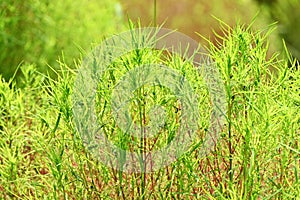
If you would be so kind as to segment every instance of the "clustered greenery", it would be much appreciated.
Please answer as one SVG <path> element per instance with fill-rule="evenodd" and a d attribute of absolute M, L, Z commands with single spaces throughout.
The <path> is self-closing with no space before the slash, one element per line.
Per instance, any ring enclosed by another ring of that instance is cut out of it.
<path fill-rule="evenodd" d="M 122 28 L 120 25 L 120 20 L 116 14 L 115 7 L 118 1 L 112 0 L 101 0 L 77 1 L 67 0 L 63 1 L 57 0 L 52 1 L 44 0 L 40 1 L 34 0 L 6 0 L 0 2 L 0 72 L 7 80 L 12 76 L 19 65 L 27 63 L 36 65 L 39 70 L 44 72 L 49 71 L 48 65 L 57 69 L 57 59 L 64 57 L 64 61 L 70 65 L 80 57 L 80 51 L 88 50 L 93 42 L 98 43 L 105 34 L 111 34 L 117 31 L 117 27 Z"/>
<path fill-rule="evenodd" d="M 198 139 L 191 150 L 181 157 L 174 163 L 155 172 L 145 174 L 125 173 L 109 168 L 91 156 L 84 146 L 73 122 L 72 103 L 71 99 L 76 71 L 61 61 L 56 81 L 39 73 L 33 65 L 25 65 L 21 67 L 22 77 L 21 87 L 17 87 L 13 78 L 6 83 L 1 76 L 0 87 L 0 198 L 34 199 L 192 199 L 297 199 L 300 195 L 299 167 L 300 113 L 300 98 L 299 94 L 300 82 L 300 71 L 295 69 L 292 60 L 282 60 L 276 54 L 268 58 L 268 37 L 271 31 L 253 31 L 250 26 L 238 26 L 231 28 L 221 22 L 225 36 L 220 36 L 222 40 L 218 46 L 211 45 L 208 49 L 215 66 L 221 73 L 226 92 L 226 122 L 222 129 L 219 141 L 212 152 L 206 157 L 199 157 L 197 146 L 206 132 L 210 115 L 209 94 L 200 76 L 191 65 L 173 55 L 167 55 L 163 52 L 144 50 L 136 51 L 124 56 L 112 64 L 110 69 L 103 79 L 113 87 L 122 74 L 140 64 L 162 62 L 186 76 L 193 85 L 196 93 L 206 102 L 199 105 L 200 112 L 204 113 L 199 122 Z M 149 109 L 147 101 L 151 103 L 164 102 L 170 115 L 173 111 L 171 107 L 178 104 L 165 88 L 147 87 L 136 92 L 136 98 L 131 103 L 133 109 L 132 114 L 142 122 L 148 120 L 143 110 Z M 156 148 L 165 145 L 165 141 L 172 136 L 172 132 L 165 131 L 157 145 L 152 139 L 141 141 L 146 146 L 139 146 L 139 140 L 126 136 L 112 127 L 114 123 L 113 119 L 104 117 L 99 122 L 106 120 L 108 133 L 117 145 L 138 151 L 145 147 Z M 100 113 L 105 104 L 109 105 L 111 91 L 104 82 L 100 82 L 96 109 Z M 176 130 L 178 124 L 176 113 L 170 120 L 168 130 Z M 292 68 L 288 67 L 292 61 Z M 104 115 L 109 116 L 108 112 Z"/>

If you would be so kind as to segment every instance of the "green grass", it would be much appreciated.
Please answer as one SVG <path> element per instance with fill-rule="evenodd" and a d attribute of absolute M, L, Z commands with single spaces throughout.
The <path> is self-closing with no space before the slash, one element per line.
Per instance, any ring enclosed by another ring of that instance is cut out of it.
<path fill-rule="evenodd" d="M 159 135 L 151 139 L 141 139 L 124 135 L 111 114 L 111 99 L 112 89 L 126 72 L 141 64 L 162 63 L 184 75 L 199 98 L 198 110 L 201 117 L 198 123 L 199 127 L 193 148 L 170 165 L 151 173 L 122 173 L 104 165 L 93 157 L 86 149 L 73 122 L 72 103 L 73 86 L 77 71 L 69 68 L 65 63 L 61 62 L 57 80 L 50 79 L 46 76 L 39 74 L 33 66 L 25 66 L 21 68 L 23 75 L 22 88 L 16 87 L 13 79 L 9 82 L 0 81 L 0 161 L 0 199 L 20 199 L 296 199 L 300 197 L 299 167 L 300 95 L 300 71 L 294 67 L 288 68 L 290 60 L 282 60 L 276 55 L 267 58 L 269 29 L 262 31 L 254 31 L 249 27 L 238 25 L 232 28 L 221 22 L 225 36 L 217 47 L 210 45 L 208 49 L 215 66 L 220 71 L 226 92 L 226 122 L 221 131 L 220 138 L 212 152 L 205 157 L 199 157 L 199 147 L 209 126 L 211 108 L 208 89 L 202 76 L 188 61 L 161 51 L 140 50 L 129 53 L 114 61 L 100 79 L 96 102 L 99 124 L 103 125 L 109 139 L 122 148 L 141 153 L 165 146 L 174 136 L 179 124 L 180 113 L 178 102 L 167 88 L 156 86 L 146 85 L 136 90 L 133 101 L 130 102 L 134 122 L 144 127 L 150 123 L 148 112 L 153 105 L 160 105 L 166 108 L 167 121 Z"/>

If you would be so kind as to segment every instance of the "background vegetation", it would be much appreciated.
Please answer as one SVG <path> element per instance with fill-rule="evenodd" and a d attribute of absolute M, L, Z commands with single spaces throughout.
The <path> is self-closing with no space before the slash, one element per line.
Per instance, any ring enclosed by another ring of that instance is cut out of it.
<path fill-rule="evenodd" d="M 289 50 L 292 54 L 298 60 L 300 60 L 300 41 L 299 37 L 300 29 L 300 16 L 299 12 L 300 6 L 300 0 L 255 0 L 262 5 L 262 8 L 266 11 L 265 13 L 268 17 L 269 21 L 274 21 L 278 22 L 278 28 L 277 33 L 279 37 L 279 42 L 277 38 L 277 47 L 282 49 L 282 43 L 281 39 L 285 39 L 284 40 Z"/>
<path fill-rule="evenodd" d="M 81 54 L 91 49 L 92 43 L 97 44 L 105 35 L 124 30 L 127 16 L 134 20 L 140 19 L 143 25 L 150 25 L 153 21 L 153 1 L 122 0 L 104 1 L 93 0 L 89 1 L 44 1 L 28 0 L 24 1 L 18 0 L 1 0 L 0 5 L 0 72 L 6 80 L 13 75 L 19 64 L 26 63 L 36 65 L 39 71 L 49 71 L 49 67 L 58 68 L 57 60 L 62 59 L 70 66 L 79 59 Z M 179 1 L 170 0 L 166 1 L 157 1 L 157 24 L 165 23 L 165 27 L 176 29 L 198 40 L 203 44 L 207 44 L 205 40 L 197 36 L 196 32 L 216 43 L 216 39 L 213 32 L 222 34 L 217 21 L 212 16 L 222 19 L 232 27 L 238 20 L 248 24 L 259 10 L 259 15 L 253 28 L 259 29 L 273 22 L 278 22 L 278 28 L 272 39 L 271 51 L 283 50 L 282 38 L 284 38 L 287 46 L 294 57 L 299 59 L 299 18 L 297 14 L 300 7 L 300 0 L 252 0 L 236 0 L 223 1 L 219 0 L 207 1 Z"/>
<path fill-rule="evenodd" d="M 91 49 L 91 44 L 100 42 L 102 38 L 107 34 L 111 34 L 117 31 L 118 28 L 122 28 L 122 23 L 120 23 L 120 17 L 116 12 L 117 1 L 109 0 L 73 1 L 69 0 L 63 1 L 58 0 L 52 1 L 45 0 L 41 1 L 33 0 L 0 0 L 0 71 L 3 77 L 7 79 L 13 75 L 19 64 L 26 63 L 36 65 L 39 70 L 44 72 L 50 71 L 48 65 L 54 68 L 59 66 L 57 61 L 59 58 L 69 65 L 73 64 L 74 60 L 78 60 L 83 50 L 87 51 Z"/>

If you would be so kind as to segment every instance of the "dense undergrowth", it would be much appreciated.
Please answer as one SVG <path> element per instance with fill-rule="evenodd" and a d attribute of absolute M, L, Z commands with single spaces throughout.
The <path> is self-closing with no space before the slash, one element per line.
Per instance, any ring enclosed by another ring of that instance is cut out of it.
<path fill-rule="evenodd" d="M 300 184 L 299 180 L 300 170 L 299 150 L 300 128 L 300 71 L 288 66 L 291 61 L 279 59 L 276 54 L 267 59 L 269 31 L 259 32 L 252 31 L 250 27 L 238 26 L 232 29 L 222 24 L 225 35 L 218 47 L 211 45 L 208 49 L 215 65 L 221 73 L 227 96 L 226 124 L 222 128 L 220 139 L 213 151 L 207 157 L 198 157 L 198 149 L 196 148 L 184 155 L 176 162 L 155 172 L 144 174 L 131 174 L 119 172 L 103 165 L 98 161 L 85 149 L 73 122 L 71 95 L 76 72 L 63 63 L 57 80 L 53 80 L 37 72 L 33 65 L 25 65 L 21 67 L 23 75 L 21 87 L 16 87 L 14 79 L 5 83 L 1 77 L 0 88 L 0 198 L 31 199 L 49 198 L 54 199 L 295 199 L 300 197 Z M 192 66 L 175 56 L 168 56 L 162 60 L 160 53 L 152 53 L 147 50 L 142 50 L 123 57 L 112 65 L 111 70 L 115 75 L 114 79 L 118 80 L 127 69 L 142 63 L 162 62 L 185 75 L 194 87 L 195 91 L 203 101 L 199 105 L 199 110 L 203 115 L 199 122 L 199 142 L 207 129 L 210 109 L 204 102 L 208 102 L 209 94 L 201 77 Z M 166 89 L 148 87 L 136 94 L 145 98 L 131 103 L 140 105 L 141 101 L 164 100 L 166 106 L 174 106 L 176 102 Z M 125 145 L 132 140 L 108 126 L 115 143 Z M 103 105 L 103 99 L 109 101 L 109 87 L 99 91 L 98 108 L 100 113 Z M 167 131 L 157 145 L 163 145 L 171 133 Z M 108 74 L 102 79 L 114 85 L 112 77 Z M 138 151 L 140 147 L 133 140 L 133 149 Z M 170 117 L 170 124 L 176 120 L 176 114 Z M 159 91 L 155 97 L 151 93 L 154 89 Z M 107 116 L 106 123 L 113 123 L 112 119 Z M 143 112 L 138 109 L 136 113 Z M 109 112 L 104 114 L 109 117 Z"/>

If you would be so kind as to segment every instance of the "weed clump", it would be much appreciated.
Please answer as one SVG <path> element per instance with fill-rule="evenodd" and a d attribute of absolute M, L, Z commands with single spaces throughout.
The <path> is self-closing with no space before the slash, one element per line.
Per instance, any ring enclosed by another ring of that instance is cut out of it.
<path fill-rule="evenodd" d="M 157 103 L 170 108 L 164 134 L 156 141 L 152 140 L 141 141 L 123 134 L 115 125 L 108 109 L 102 113 L 105 107 L 109 107 L 110 96 L 113 84 L 119 80 L 126 71 L 142 63 L 162 62 L 185 76 L 192 84 L 194 91 L 203 98 L 198 107 L 202 115 L 199 121 L 198 139 L 190 151 L 179 158 L 174 163 L 155 172 L 144 174 L 122 173 L 104 165 L 93 157 L 84 146 L 78 132 L 73 123 L 72 103 L 71 98 L 76 72 L 63 63 L 57 80 L 53 80 L 37 73 L 34 67 L 27 66 L 21 69 L 24 76 L 22 88 L 16 88 L 13 79 L 8 83 L 0 80 L 0 109 L 1 113 L 0 124 L 0 198 L 37 198 L 65 198 L 101 199 L 110 198 L 137 199 L 141 198 L 150 199 L 187 199 L 257 199 L 266 198 L 291 199 L 299 197 L 299 144 L 300 118 L 299 111 L 300 99 L 299 95 L 300 79 L 299 71 L 288 68 L 289 61 L 279 59 L 277 55 L 267 56 L 269 31 L 254 31 L 249 27 L 238 25 L 233 29 L 221 22 L 225 35 L 217 47 L 211 45 L 208 49 L 215 66 L 220 71 L 226 94 L 226 122 L 222 128 L 219 141 L 212 152 L 205 157 L 199 157 L 197 145 L 201 145 L 202 140 L 209 122 L 210 110 L 209 93 L 202 78 L 191 64 L 174 55 L 164 56 L 163 52 L 141 50 L 124 55 L 113 63 L 99 84 L 96 102 L 99 118 L 99 123 L 103 122 L 109 138 L 116 144 L 133 151 L 149 150 L 148 147 L 159 148 L 164 146 L 174 132 L 167 132 L 177 127 L 178 107 L 177 102 L 166 88 L 152 87 L 145 87 L 135 92 L 137 98 L 130 104 L 137 121 L 143 123 L 149 119 L 144 110 L 148 109 L 147 105 Z"/>

